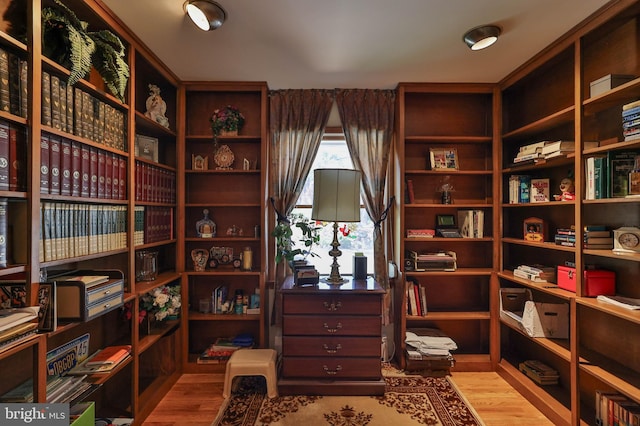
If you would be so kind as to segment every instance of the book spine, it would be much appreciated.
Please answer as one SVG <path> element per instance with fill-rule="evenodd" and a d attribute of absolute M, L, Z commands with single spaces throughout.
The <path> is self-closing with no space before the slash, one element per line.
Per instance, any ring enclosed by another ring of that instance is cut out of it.
<path fill-rule="evenodd" d="M 118 156 L 119 174 L 118 172 L 119 180 L 119 188 L 118 192 L 119 196 L 119 199 L 124 200 L 127 198 L 127 163 L 125 158 Z"/>
<path fill-rule="evenodd" d="M 8 200 L 5 198 L 0 198 L 0 267 L 4 268 L 7 267 L 7 251 L 8 231 L 7 213 L 8 207 Z"/>
<path fill-rule="evenodd" d="M 71 195 L 75 197 L 81 196 L 82 182 L 82 152 L 81 143 L 73 141 L 71 143 Z"/>
<path fill-rule="evenodd" d="M 75 108 L 74 101 L 75 103 L 74 96 L 74 87 L 71 85 L 66 85 L 66 110 L 67 118 L 66 116 L 67 128 L 67 132 L 73 134 L 77 134 L 74 127 L 74 112 Z"/>
<path fill-rule="evenodd" d="M 73 116 L 74 118 L 74 135 L 82 137 L 84 136 L 83 127 L 84 129 L 82 115 L 83 94 L 82 90 L 78 88 L 74 88 Z"/>
<path fill-rule="evenodd" d="M 66 139 L 62 139 L 61 146 L 61 178 L 60 191 L 61 195 L 71 195 L 72 183 L 72 153 L 71 142 Z"/>
<path fill-rule="evenodd" d="M 57 130 L 61 130 L 61 119 L 60 115 L 61 113 L 59 92 L 60 88 L 60 80 L 58 76 L 52 75 L 50 79 L 51 88 L 50 86 L 51 98 L 51 126 Z"/>
<path fill-rule="evenodd" d="M 106 158 L 105 151 L 98 149 L 97 155 L 98 163 L 98 168 L 97 172 L 98 176 L 98 182 L 97 195 L 99 199 L 104 199 L 106 195 L 105 191 L 106 179 Z"/>
<path fill-rule="evenodd" d="M 9 54 L 9 90 L 10 112 L 19 117 L 21 113 L 21 104 L 20 99 L 21 95 L 20 70 L 20 63 L 21 59 L 15 54 Z"/>
<path fill-rule="evenodd" d="M 40 189 L 42 194 L 49 194 L 49 166 L 50 144 L 50 140 L 49 136 L 43 133 L 41 136 L 41 140 L 40 145 L 41 151 L 40 182 Z"/>
<path fill-rule="evenodd" d="M 10 110 L 10 105 L 9 82 L 9 57 L 8 53 L 4 49 L 0 49 L 0 110 L 7 112 L 11 111 Z"/>
<path fill-rule="evenodd" d="M 3 120 L 4 121 L 0 121 L 0 190 L 8 190 L 10 185 L 9 186 L 10 163 L 10 151 L 9 128 L 9 123 Z"/>
<path fill-rule="evenodd" d="M 52 136 L 49 143 L 50 147 L 49 170 L 50 170 L 49 183 L 49 193 L 53 195 L 60 195 L 60 183 L 61 149 L 61 142 L 60 138 L 56 136 Z"/>
<path fill-rule="evenodd" d="M 67 83 L 63 80 L 59 80 L 59 88 L 58 93 L 59 91 L 60 113 L 60 126 L 61 130 L 65 132 L 69 132 L 67 122 Z"/>
<path fill-rule="evenodd" d="M 20 106 L 21 110 L 20 115 L 25 118 L 29 117 L 28 116 L 28 61 L 21 59 L 20 62 Z"/>
<path fill-rule="evenodd" d="M 97 198 L 98 196 L 98 150 L 94 147 L 90 147 L 90 180 L 89 178 L 90 184 L 90 198 Z"/>
<path fill-rule="evenodd" d="M 47 71 L 42 71 L 42 77 L 41 75 L 42 83 L 42 124 L 48 126 L 52 126 L 51 103 L 51 96 L 50 75 Z"/>
<path fill-rule="evenodd" d="M 81 178 L 80 197 L 90 197 L 91 175 L 91 154 L 90 149 L 87 145 L 82 144 L 80 148 L 81 158 Z"/>

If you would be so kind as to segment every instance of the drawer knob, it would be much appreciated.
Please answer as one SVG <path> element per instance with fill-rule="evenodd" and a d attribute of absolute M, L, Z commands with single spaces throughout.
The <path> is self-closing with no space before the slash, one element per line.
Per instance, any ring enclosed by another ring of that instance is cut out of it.
<path fill-rule="evenodd" d="M 335 333 L 339 331 L 342 327 L 342 325 L 341 323 L 337 323 L 335 327 L 336 328 L 330 328 L 328 324 L 324 322 L 323 327 L 330 333 Z"/>
<path fill-rule="evenodd" d="M 342 303 L 339 301 L 337 302 L 331 301 L 331 303 L 325 301 L 323 304 L 325 308 L 329 311 L 336 311 L 340 308 L 342 307 Z"/>
<path fill-rule="evenodd" d="M 111 293 L 111 290 L 107 290 L 102 293 L 106 295 L 107 295 Z"/>
<path fill-rule="evenodd" d="M 342 346 L 339 344 L 337 344 L 332 350 L 327 344 L 323 344 L 323 347 L 327 353 L 333 354 L 338 352 L 338 350 L 342 349 Z"/>
<path fill-rule="evenodd" d="M 336 370 L 330 370 L 328 366 L 327 365 L 323 365 L 323 368 L 327 375 L 334 375 L 338 374 L 338 372 L 342 370 L 342 369 L 341 365 L 337 365 L 335 369 Z"/>

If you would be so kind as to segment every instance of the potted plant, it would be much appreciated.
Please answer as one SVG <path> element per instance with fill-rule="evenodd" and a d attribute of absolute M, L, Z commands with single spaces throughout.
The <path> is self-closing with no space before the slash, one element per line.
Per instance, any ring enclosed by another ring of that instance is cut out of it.
<path fill-rule="evenodd" d="M 307 256 L 317 256 L 312 251 L 313 245 L 318 243 L 320 239 L 319 233 L 322 227 L 317 226 L 315 221 L 311 220 L 300 214 L 294 214 L 289 217 L 289 221 L 279 221 L 272 232 L 272 236 L 274 236 L 276 241 L 276 248 L 275 259 L 277 264 L 285 259 L 290 266 L 293 261 L 300 259 L 306 260 Z M 301 238 L 298 240 L 301 246 L 296 248 L 296 244 L 292 239 L 295 228 L 299 229 L 302 234 Z"/>
<path fill-rule="evenodd" d="M 114 95 L 124 102 L 124 94 L 130 73 L 129 68 L 125 60 L 125 49 L 120 39 L 108 30 L 104 30 L 93 32 L 88 31 L 88 23 L 79 19 L 70 9 L 58 0 L 54 0 L 57 7 L 47 7 L 42 10 L 43 40 L 43 54 L 70 70 L 70 75 L 66 84 L 73 85 L 88 74 L 93 66 L 99 72 L 107 87 Z"/>
<path fill-rule="evenodd" d="M 233 135 L 237 135 L 238 131 L 243 127 L 245 120 L 244 115 L 235 107 L 231 105 L 228 105 L 223 108 L 216 109 L 211 116 L 210 119 L 211 126 L 214 137 Z"/>

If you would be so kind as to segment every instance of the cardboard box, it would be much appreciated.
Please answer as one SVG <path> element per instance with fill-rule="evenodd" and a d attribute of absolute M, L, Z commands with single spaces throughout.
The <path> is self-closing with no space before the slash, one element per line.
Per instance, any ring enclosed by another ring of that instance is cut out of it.
<path fill-rule="evenodd" d="M 519 330 L 530 337 L 569 338 L 569 305 L 566 303 L 540 303 L 532 301 L 532 294 L 529 289 L 517 288 L 502 288 L 500 291 L 500 316 L 501 320 Z"/>
<path fill-rule="evenodd" d="M 590 83 L 590 97 L 596 96 L 606 92 L 614 88 L 630 81 L 634 79 L 635 77 L 631 75 L 626 75 L 610 74 L 602 77 Z"/>
<path fill-rule="evenodd" d="M 584 289 L 582 296 L 588 296 L 595 297 L 599 295 L 615 295 L 615 272 L 606 270 L 590 269 L 592 270 L 585 270 L 583 279 Z M 559 288 L 560 288 L 576 293 L 576 272 L 575 268 L 564 266 L 558 266 L 557 278 Z"/>

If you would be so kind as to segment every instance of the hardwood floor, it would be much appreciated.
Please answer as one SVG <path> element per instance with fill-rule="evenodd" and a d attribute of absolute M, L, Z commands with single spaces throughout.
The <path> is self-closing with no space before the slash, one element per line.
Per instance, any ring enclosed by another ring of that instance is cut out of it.
<path fill-rule="evenodd" d="M 454 382 L 487 426 L 516 426 L 527 425 L 536 426 L 553 425 L 550 421 L 496 373 L 454 372 L 452 376 Z M 210 426 L 223 402 L 222 391 L 224 374 L 184 374 L 151 414 L 147 418 L 142 426 Z"/>

